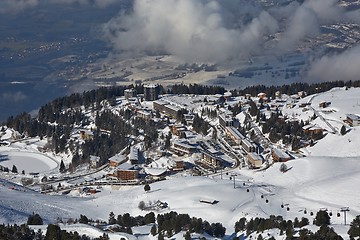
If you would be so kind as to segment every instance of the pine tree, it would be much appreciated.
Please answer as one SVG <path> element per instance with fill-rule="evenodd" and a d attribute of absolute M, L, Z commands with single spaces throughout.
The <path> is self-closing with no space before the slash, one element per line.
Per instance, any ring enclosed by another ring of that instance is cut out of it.
<path fill-rule="evenodd" d="M 34 214 L 33 212 L 33 214 L 29 216 L 27 221 L 27 225 L 43 225 L 43 221 L 39 214 Z"/>
<path fill-rule="evenodd" d="M 89 220 L 88 219 L 85 215 L 80 215 L 79 223 L 88 224 Z"/>
<path fill-rule="evenodd" d="M 59 171 L 62 172 L 66 171 L 65 170 L 65 165 L 62 159 L 61 161 Z"/>
<path fill-rule="evenodd" d="M 351 222 L 350 226 L 351 226 L 349 230 L 348 229 L 348 233 L 350 237 L 351 238 L 360 237 L 360 216 L 356 216 L 356 218 Z"/>
<path fill-rule="evenodd" d="M 109 217 L 108 223 L 111 224 L 115 224 L 116 223 L 115 214 L 112 212 L 110 212 Z"/>
<path fill-rule="evenodd" d="M 318 211 L 314 220 L 314 224 L 318 226 L 326 225 L 330 225 L 330 217 L 327 212 L 328 211 L 319 210 L 321 211 Z"/>
<path fill-rule="evenodd" d="M 161 231 L 158 235 L 158 240 L 164 240 L 164 237 Z"/>
<path fill-rule="evenodd" d="M 140 201 L 138 205 L 138 207 L 140 210 L 144 210 L 146 206 L 144 201 Z"/>
<path fill-rule="evenodd" d="M 346 133 L 346 127 L 343 125 L 341 128 L 340 133 L 341 135 L 345 135 Z"/>
<path fill-rule="evenodd" d="M 170 131 L 166 137 L 165 142 L 165 149 L 169 149 L 171 145 L 171 143 L 172 133 L 171 135 Z"/>
<path fill-rule="evenodd" d="M 144 189 L 146 192 L 149 192 L 151 188 L 149 184 L 145 184 Z"/>
<path fill-rule="evenodd" d="M 12 173 L 18 173 L 18 172 L 17 168 L 14 164 L 12 168 Z"/>
<path fill-rule="evenodd" d="M 284 163 L 283 162 L 280 166 L 280 171 L 283 173 L 285 173 L 288 169 L 287 165 Z"/>
<path fill-rule="evenodd" d="M 156 219 L 155 218 L 155 214 L 153 212 L 149 212 L 151 213 L 146 214 L 144 218 L 145 218 L 145 224 L 155 223 Z"/>
<path fill-rule="evenodd" d="M 154 236 L 157 234 L 157 231 L 155 223 L 151 228 L 151 235 Z"/>
<path fill-rule="evenodd" d="M 184 235 L 185 240 L 191 240 L 191 236 L 189 231 L 187 231 Z"/>
<path fill-rule="evenodd" d="M 50 224 L 49 224 L 47 228 L 47 231 L 45 236 L 45 240 L 63 239 L 61 237 L 61 235 L 62 235 L 60 227 L 58 225 Z"/>

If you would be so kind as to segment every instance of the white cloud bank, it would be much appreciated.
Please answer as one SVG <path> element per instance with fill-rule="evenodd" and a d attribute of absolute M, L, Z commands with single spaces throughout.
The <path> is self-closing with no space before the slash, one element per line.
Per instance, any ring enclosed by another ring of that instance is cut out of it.
<path fill-rule="evenodd" d="M 185 60 L 198 61 L 221 61 L 241 55 L 246 55 L 259 50 L 259 46 L 264 42 L 264 36 L 270 34 L 275 33 L 278 29 L 277 21 L 267 12 L 263 11 L 255 18 L 251 22 L 239 29 L 236 25 L 237 20 L 233 13 L 224 8 L 218 1 L 212 0 L 200 0 L 196 1 L 190 0 L 135 0 L 132 13 L 130 14 L 123 14 L 113 19 L 104 26 L 105 37 L 111 42 L 116 50 L 120 51 L 130 51 L 135 53 L 148 52 L 164 52 L 175 55 Z"/>
<path fill-rule="evenodd" d="M 263 44 L 271 34 L 280 33 L 278 43 L 272 44 L 274 52 L 290 51 L 296 48 L 304 38 L 317 36 L 320 32 L 320 24 L 347 21 L 352 14 L 339 7 L 337 0 L 308 0 L 300 5 L 296 0 L 283 7 L 278 7 L 263 11 L 252 2 L 240 0 L 196 0 L 134 0 L 132 12 L 122 13 L 104 25 L 104 36 L 112 45 L 115 51 L 119 53 L 137 54 L 152 53 L 165 53 L 174 55 L 186 61 L 217 62 L 249 55 L 265 51 Z"/>
<path fill-rule="evenodd" d="M 308 73 L 308 78 L 312 80 L 320 81 L 349 80 L 360 80 L 360 69 L 359 65 L 360 61 L 360 46 L 358 45 L 339 54 L 330 56 L 325 56 L 313 62 L 310 69 Z"/>

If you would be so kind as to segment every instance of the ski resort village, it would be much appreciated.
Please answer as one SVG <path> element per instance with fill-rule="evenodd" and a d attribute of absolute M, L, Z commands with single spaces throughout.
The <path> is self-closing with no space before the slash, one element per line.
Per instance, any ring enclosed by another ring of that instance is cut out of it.
<path fill-rule="evenodd" d="M 26 113 L 8 118 L 0 128 L 0 223 L 13 224 L 27 223 L 37 235 L 48 235 L 57 228 L 68 232 L 69 237 L 77 234 L 99 239 L 358 239 L 360 234 L 360 196 L 356 186 L 360 185 L 360 103 L 359 82 L 338 82 L 314 84 L 297 84 L 275 87 L 255 86 L 240 90 L 226 90 L 222 87 L 178 84 L 166 87 L 155 84 L 142 84 L 98 89 L 57 99 L 43 106 L 33 115 Z"/>

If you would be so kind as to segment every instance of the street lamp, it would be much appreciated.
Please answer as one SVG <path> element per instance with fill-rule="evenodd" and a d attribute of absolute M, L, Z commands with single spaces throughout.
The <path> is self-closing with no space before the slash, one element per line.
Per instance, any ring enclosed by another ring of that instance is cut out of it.
<path fill-rule="evenodd" d="M 234 190 L 236 188 L 235 185 L 235 176 L 236 178 L 237 174 L 231 174 L 232 179 L 233 177 L 234 185 Z"/>
<path fill-rule="evenodd" d="M 344 223 L 346 226 L 346 212 L 350 211 L 348 207 L 342 207 L 340 211 L 344 213 Z"/>

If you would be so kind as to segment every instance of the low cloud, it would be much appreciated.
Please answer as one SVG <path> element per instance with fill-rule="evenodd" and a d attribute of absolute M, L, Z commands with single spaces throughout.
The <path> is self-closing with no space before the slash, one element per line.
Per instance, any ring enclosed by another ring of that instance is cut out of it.
<path fill-rule="evenodd" d="M 282 34 L 278 44 L 278 50 L 283 51 L 289 51 L 294 49 L 305 38 L 317 36 L 320 32 L 320 25 L 322 24 L 335 23 L 341 21 L 344 17 L 344 10 L 337 5 L 338 0 L 307 0 L 301 5 L 294 2 L 285 7 L 279 9 L 275 9 L 271 12 L 275 14 L 277 19 L 285 18 L 287 23 Z"/>
<path fill-rule="evenodd" d="M 166 53 L 175 55 L 186 61 L 218 62 L 231 58 L 235 58 L 242 55 L 246 55 L 258 50 L 265 39 L 264 36 L 273 33 L 278 30 L 277 22 L 271 15 L 264 11 L 254 18 L 248 24 L 241 26 L 237 20 L 236 16 L 217 1 L 213 0 L 204 0 L 200 1 L 186 0 L 154 0 L 150 1 L 142 0 L 135 0 L 131 14 L 122 14 L 104 25 L 105 38 L 109 41 L 118 52 L 129 51 L 135 54 L 142 53 Z"/>
<path fill-rule="evenodd" d="M 319 81 L 348 80 L 360 80 L 360 70 L 359 66 L 360 58 L 360 46 L 356 46 L 343 52 L 342 53 L 330 56 L 325 56 L 319 59 L 314 61 L 311 65 L 311 67 L 308 73 L 308 77 L 310 80 Z"/>
<path fill-rule="evenodd" d="M 27 97 L 23 92 L 19 91 L 12 93 L 11 92 L 5 93 L 2 94 L 2 99 L 5 101 L 9 102 L 13 102 L 18 103 L 23 101 L 27 99 Z"/>
<path fill-rule="evenodd" d="M 281 7 L 271 8 L 267 11 L 261 10 L 257 3 L 241 0 L 200 0 L 196 1 L 190 0 L 134 0 L 132 12 L 126 14 L 122 13 L 104 25 L 104 37 L 110 42 L 117 53 L 133 54 L 166 53 L 178 56 L 186 61 L 200 61 L 217 62 L 249 55 L 265 51 L 264 44 L 270 35 L 278 32 L 279 38 L 277 44 L 271 44 L 273 53 L 280 53 L 295 50 L 303 40 L 310 37 L 316 37 L 320 32 L 320 25 L 346 20 L 346 13 L 350 19 L 353 14 L 347 13 L 338 4 L 338 0 L 306 0 L 301 4 L 295 1 Z"/>

